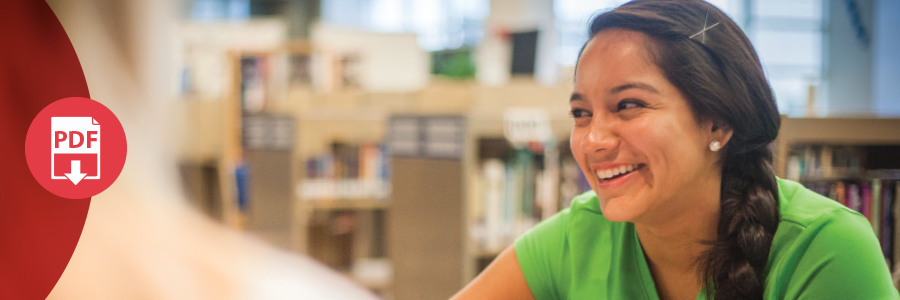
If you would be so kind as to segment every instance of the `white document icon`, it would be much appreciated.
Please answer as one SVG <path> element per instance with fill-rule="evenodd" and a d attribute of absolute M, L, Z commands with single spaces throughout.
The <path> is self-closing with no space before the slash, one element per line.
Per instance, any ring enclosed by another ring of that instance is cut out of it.
<path fill-rule="evenodd" d="M 100 156 L 101 128 L 99 122 L 92 117 L 51 117 L 51 179 L 67 179 L 76 185 L 83 180 L 100 179 Z"/>

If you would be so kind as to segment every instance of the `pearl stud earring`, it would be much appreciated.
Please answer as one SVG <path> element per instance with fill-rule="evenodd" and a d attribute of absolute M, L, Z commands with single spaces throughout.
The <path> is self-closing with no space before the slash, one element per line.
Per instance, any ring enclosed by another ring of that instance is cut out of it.
<path fill-rule="evenodd" d="M 716 152 L 720 150 L 721 148 L 720 142 L 717 140 L 715 140 L 710 143 L 709 147 L 711 151 Z"/>

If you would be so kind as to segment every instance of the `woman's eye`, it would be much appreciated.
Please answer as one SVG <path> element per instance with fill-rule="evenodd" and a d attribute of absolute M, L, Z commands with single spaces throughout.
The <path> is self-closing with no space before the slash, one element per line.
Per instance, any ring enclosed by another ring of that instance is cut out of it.
<path fill-rule="evenodd" d="M 646 107 L 645 106 L 642 102 L 633 100 L 626 100 L 619 102 L 617 105 L 617 111 L 621 111 L 627 109 L 642 107 Z"/>
<path fill-rule="evenodd" d="M 588 117 L 591 115 L 590 114 L 587 110 L 581 109 L 573 109 L 570 113 L 572 117 L 577 118 Z"/>

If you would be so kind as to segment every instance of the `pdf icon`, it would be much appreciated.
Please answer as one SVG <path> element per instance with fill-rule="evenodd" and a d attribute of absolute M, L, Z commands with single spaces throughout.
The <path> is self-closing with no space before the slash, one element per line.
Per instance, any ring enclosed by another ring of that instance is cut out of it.
<path fill-rule="evenodd" d="M 100 178 L 100 157 L 101 151 L 100 140 L 101 127 L 97 120 L 91 117 L 51 117 L 51 130 L 53 137 L 51 152 L 51 179 L 70 180 L 75 185 L 84 180 L 95 180 Z"/>
<path fill-rule="evenodd" d="M 52 193 L 65 198 L 80 199 L 91 197 L 103 191 L 113 183 L 123 168 L 127 149 L 124 131 L 116 116 L 107 108 L 98 102 L 90 99 L 74 97 L 61 99 L 45 107 L 34 119 L 26 137 L 26 158 L 33 176 L 43 187 Z"/>

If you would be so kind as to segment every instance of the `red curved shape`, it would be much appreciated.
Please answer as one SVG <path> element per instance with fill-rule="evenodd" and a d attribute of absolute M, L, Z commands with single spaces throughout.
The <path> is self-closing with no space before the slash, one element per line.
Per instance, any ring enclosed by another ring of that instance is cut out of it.
<path fill-rule="evenodd" d="M 50 8 L 43 0 L 4 0 L 0 15 L 0 299 L 45 299 L 61 276 L 75 248 L 82 231 L 90 203 L 90 198 L 74 200 L 58 197 L 45 190 L 31 175 L 25 159 L 25 137 L 32 120 L 45 106 L 58 99 L 75 96 L 89 98 L 89 91 L 78 58 L 63 28 Z"/>

